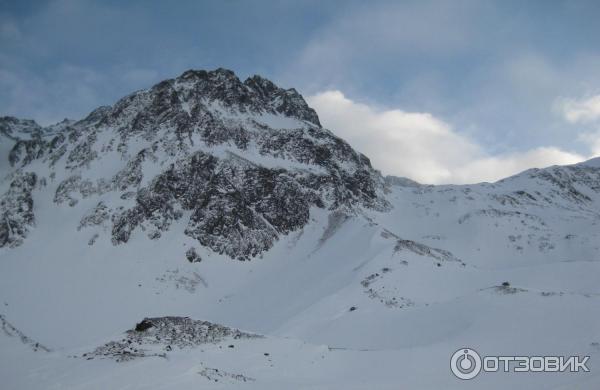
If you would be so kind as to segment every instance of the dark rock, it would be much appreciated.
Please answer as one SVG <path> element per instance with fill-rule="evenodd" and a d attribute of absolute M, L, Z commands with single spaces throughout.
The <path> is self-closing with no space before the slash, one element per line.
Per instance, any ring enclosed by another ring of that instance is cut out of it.
<path fill-rule="evenodd" d="M 5 246 L 14 247 L 20 245 L 26 237 L 30 229 L 35 223 L 32 192 L 37 182 L 37 174 L 28 172 L 26 173 L 17 173 L 11 182 L 9 188 L 0 198 L 0 248 Z"/>
<path fill-rule="evenodd" d="M 186 257 L 188 261 L 192 263 L 196 262 L 200 262 L 202 260 L 200 256 L 196 253 L 196 251 L 194 247 L 190 247 L 186 252 Z"/>
<path fill-rule="evenodd" d="M 142 332 L 154 326 L 152 322 L 146 318 L 139 323 L 137 323 L 135 327 L 135 331 L 140 332 Z"/>

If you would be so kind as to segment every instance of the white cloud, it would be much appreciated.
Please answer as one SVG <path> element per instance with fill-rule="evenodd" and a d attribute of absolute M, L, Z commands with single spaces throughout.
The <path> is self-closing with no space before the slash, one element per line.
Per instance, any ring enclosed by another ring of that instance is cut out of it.
<path fill-rule="evenodd" d="M 469 183 L 483 181 L 494 181 L 533 167 L 543 167 L 556 164 L 571 164 L 581 161 L 586 158 L 578 154 L 567 152 L 555 147 L 541 147 L 523 152 L 498 155 L 494 156 L 487 154 L 481 146 L 467 137 L 457 132 L 447 123 L 428 113 L 407 112 L 396 109 L 381 109 L 350 100 L 339 91 L 334 90 L 320 93 L 308 98 L 310 104 L 317 110 L 324 125 L 370 158 L 374 166 L 387 174 L 408 177 L 424 183 Z"/>
<path fill-rule="evenodd" d="M 563 113 L 566 120 L 572 123 L 589 123 L 600 119 L 600 94 L 586 98 L 577 100 L 575 99 L 564 99 L 560 105 Z"/>

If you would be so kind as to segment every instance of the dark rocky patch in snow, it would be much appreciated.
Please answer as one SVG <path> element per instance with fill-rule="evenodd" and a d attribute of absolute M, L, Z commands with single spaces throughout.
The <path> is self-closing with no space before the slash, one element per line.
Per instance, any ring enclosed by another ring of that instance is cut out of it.
<path fill-rule="evenodd" d="M 394 251 L 397 253 L 405 250 L 416 254 L 420 256 L 425 256 L 440 261 L 450 261 L 459 262 L 463 265 L 466 264 L 456 257 L 449 251 L 437 248 L 430 247 L 424 244 L 415 241 L 404 239 L 398 239 L 395 246 Z"/>
<path fill-rule="evenodd" d="M 153 356 L 166 357 L 166 354 L 176 348 L 182 349 L 195 347 L 205 344 L 215 344 L 227 340 L 259 338 L 263 336 L 244 332 L 235 329 L 205 321 L 193 320 L 187 317 L 170 317 L 145 318 L 132 329 L 127 331 L 122 339 L 109 342 L 97 348 L 92 352 L 83 354 L 82 357 L 90 360 L 96 358 L 110 358 L 119 362 L 131 360 L 136 358 Z"/>
<path fill-rule="evenodd" d="M 241 374 L 236 374 L 221 370 L 213 368 L 206 367 L 199 371 L 199 374 L 207 379 L 212 382 L 228 383 L 245 382 L 253 382 L 256 380 Z"/>
<path fill-rule="evenodd" d="M 194 293 L 199 285 L 206 287 L 208 287 L 207 282 L 203 279 L 201 275 L 194 271 L 188 274 L 182 272 L 178 269 L 173 270 L 168 270 L 161 276 L 156 278 L 156 281 L 174 286 L 176 290 L 177 289 L 183 289 L 190 293 Z"/>
<path fill-rule="evenodd" d="M 36 341 L 27 336 L 22 332 L 11 324 L 6 319 L 3 315 L 0 315 L 0 324 L 5 335 L 12 337 L 16 337 L 24 344 L 30 347 L 33 351 L 38 352 L 36 351 L 50 352 L 50 349 Z"/>
<path fill-rule="evenodd" d="M 32 192 L 35 187 L 37 180 L 37 174 L 29 172 L 25 173 L 18 172 L 14 175 L 14 179 L 10 183 L 9 189 L 0 197 L 0 247 L 14 247 L 20 245 L 26 237 L 28 232 L 33 226 L 35 222 L 33 207 L 33 203 Z"/>
<path fill-rule="evenodd" d="M 522 288 L 514 287 L 509 284 L 501 284 L 503 285 L 496 286 L 494 287 L 494 291 L 501 294 L 514 294 L 522 292 L 527 292 L 528 290 Z"/>
<path fill-rule="evenodd" d="M 197 262 L 201 262 L 202 258 L 197 253 L 194 247 L 190 247 L 186 252 L 186 258 L 189 262 L 193 263 Z"/>
<path fill-rule="evenodd" d="M 369 275 L 362 280 L 361 284 L 368 297 L 379 302 L 389 308 L 402 308 L 414 306 L 415 302 L 405 297 L 398 295 L 397 288 L 387 286 L 383 281 L 385 275 L 392 271 L 390 268 L 384 267 L 378 272 Z"/>
<path fill-rule="evenodd" d="M 78 227 L 78 231 L 86 227 L 92 227 L 97 226 L 102 224 L 109 219 L 110 215 L 110 210 L 101 200 L 96 206 L 83 216 Z"/>
<path fill-rule="evenodd" d="M 464 223 L 474 216 L 494 218 L 494 219 L 501 218 L 515 218 L 523 224 L 528 224 L 534 228 L 538 230 L 544 227 L 546 224 L 541 217 L 527 213 L 519 211 L 505 210 L 501 210 L 493 208 L 488 209 L 476 210 L 463 215 L 459 218 L 458 223 L 460 224 Z"/>
<path fill-rule="evenodd" d="M 380 234 L 383 238 L 392 240 L 396 242 L 394 249 L 394 253 L 399 253 L 403 251 L 408 251 L 420 256 L 424 256 L 436 260 L 436 264 L 440 265 L 444 261 L 458 262 L 463 266 L 467 265 L 463 261 L 455 256 L 449 251 L 442 249 L 431 247 L 422 243 L 411 240 L 401 238 L 397 235 L 386 229 L 383 229 Z"/>

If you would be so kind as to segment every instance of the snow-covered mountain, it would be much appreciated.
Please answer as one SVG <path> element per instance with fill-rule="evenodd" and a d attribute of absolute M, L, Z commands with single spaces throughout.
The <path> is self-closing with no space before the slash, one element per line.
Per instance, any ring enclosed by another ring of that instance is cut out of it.
<path fill-rule="evenodd" d="M 449 388 L 469 385 L 488 388 L 598 386 L 600 379 L 593 362 L 600 357 L 600 158 L 576 165 L 530 170 L 495 183 L 431 186 L 402 178 L 384 177 L 370 165 L 369 159 L 321 126 L 317 114 L 294 89 L 282 89 L 258 75 L 241 82 L 230 70 L 191 71 L 123 98 L 110 107 L 100 107 L 80 121 L 67 120 L 45 128 L 32 121 L 6 117 L 0 119 L 0 318 L 4 332 L 0 337 L 0 372 L 5 388 L 195 388 L 244 386 L 251 388 Z M 448 367 L 451 353 L 466 345 L 486 354 L 526 354 L 591 355 L 591 373 L 547 374 L 485 374 L 468 383 L 453 377 Z"/>
<path fill-rule="evenodd" d="M 242 83 L 230 70 L 218 69 L 214 71 L 188 71 L 176 79 L 164 81 L 147 90 L 137 92 L 120 100 L 112 107 L 100 107 L 83 120 L 43 129 L 34 122 L 8 118 L 2 120 L 2 134 L 15 144 L 8 154 L 11 175 L 9 179 L 4 222 L 0 227 L 0 246 L 19 246 L 36 220 L 30 200 L 35 181 L 54 190 L 54 203 L 59 207 L 65 205 L 84 211 L 78 229 L 110 224 L 112 243 L 126 243 L 137 230 L 147 231 L 150 239 L 157 239 L 175 222 L 185 218 L 185 234 L 196 239 L 203 246 L 237 259 L 248 259 L 268 250 L 279 236 L 301 228 L 308 222 L 310 206 L 333 210 L 358 205 L 383 210 L 387 205 L 382 195 L 383 180 L 371 167 L 368 159 L 350 148 L 348 144 L 320 126 L 317 115 L 294 89 L 284 90 L 256 75 Z M 94 199 L 94 207 L 81 210 L 77 205 L 83 199 Z"/>

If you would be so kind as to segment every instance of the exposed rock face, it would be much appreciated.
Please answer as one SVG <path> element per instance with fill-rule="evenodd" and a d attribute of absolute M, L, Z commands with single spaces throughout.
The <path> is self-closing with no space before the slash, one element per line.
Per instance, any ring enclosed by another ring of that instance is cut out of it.
<path fill-rule="evenodd" d="M 42 131 L 42 127 L 32 120 L 20 119 L 13 117 L 6 116 L 4 117 L 0 117 L 0 135 L 15 140 L 21 139 L 25 137 L 31 137 L 37 135 L 41 135 Z"/>
<path fill-rule="evenodd" d="M 136 92 L 120 100 L 113 107 L 100 107 L 81 121 L 65 121 L 49 128 L 42 128 L 33 122 L 5 118 L 0 129 L 14 144 L 8 158 L 12 167 L 24 172 L 42 166 L 51 171 L 55 189 L 54 202 L 61 207 L 77 207 L 81 199 L 96 198 L 97 208 L 83 211 L 79 229 L 110 221 L 113 245 L 124 243 L 138 230 L 150 230 L 149 237 L 157 239 L 175 223 L 185 223 L 185 233 L 213 251 L 241 260 L 249 259 L 269 249 L 280 236 L 301 228 L 308 223 L 311 207 L 355 212 L 361 207 L 383 210 L 389 207 L 383 195 L 384 179 L 371 166 L 369 160 L 320 125 L 317 115 L 294 89 L 283 89 L 257 75 L 242 82 L 230 70 L 218 69 L 214 71 L 187 71 L 177 78 L 161 82 L 149 89 Z"/>
<path fill-rule="evenodd" d="M 321 127 L 317 114 L 313 109 L 308 106 L 300 94 L 294 89 L 284 90 L 278 87 L 270 81 L 256 75 L 244 81 L 244 85 L 254 92 L 262 103 L 273 111 L 289 116 L 296 116 L 299 118 Z"/>
<path fill-rule="evenodd" d="M 33 207 L 32 191 L 36 185 L 37 177 L 35 173 L 24 173 L 22 174 L 17 174 L 11 182 L 8 190 L 0 197 L 0 247 L 8 246 L 12 247 L 20 245 L 26 237 L 29 230 L 35 223 Z"/>
<path fill-rule="evenodd" d="M 106 205 L 102 202 L 99 202 L 95 207 L 83 216 L 78 227 L 78 230 L 81 230 L 82 228 L 96 226 L 102 224 L 109 219 L 110 215 L 110 211 Z"/>

